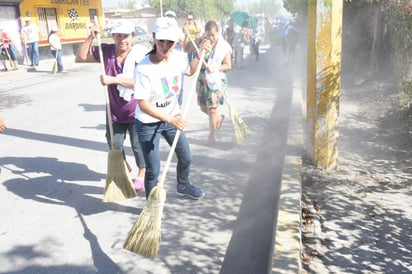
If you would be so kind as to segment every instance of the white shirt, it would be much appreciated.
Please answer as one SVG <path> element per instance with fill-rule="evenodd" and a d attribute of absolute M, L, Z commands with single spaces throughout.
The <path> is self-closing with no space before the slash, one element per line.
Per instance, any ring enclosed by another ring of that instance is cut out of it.
<path fill-rule="evenodd" d="M 38 41 L 39 41 L 39 30 L 37 26 L 33 24 L 28 24 L 30 25 L 26 25 L 22 28 L 22 32 L 25 33 L 27 41 L 27 43 L 32 43 Z"/>
<path fill-rule="evenodd" d="M 134 78 L 134 98 L 138 100 L 148 100 L 150 104 L 162 112 L 169 115 L 174 116 L 178 115 L 181 110 L 178 101 L 178 96 L 181 90 L 183 74 L 188 70 L 188 62 L 185 54 L 174 49 L 166 62 L 162 62 L 158 64 L 153 64 L 150 60 L 149 55 L 145 56 L 136 67 Z M 159 120 L 143 112 L 137 104 L 135 114 L 135 118 L 144 123 L 150 123 L 159 122 Z"/>
<path fill-rule="evenodd" d="M 49 38 L 49 42 L 51 46 L 50 49 L 53 50 L 61 50 L 62 46 L 61 48 L 61 42 L 59 37 L 56 33 L 52 33 L 54 34 L 51 34 Z"/>

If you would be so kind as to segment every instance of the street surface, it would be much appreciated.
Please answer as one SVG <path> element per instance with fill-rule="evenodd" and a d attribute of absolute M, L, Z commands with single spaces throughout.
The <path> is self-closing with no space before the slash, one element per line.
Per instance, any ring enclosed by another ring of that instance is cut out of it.
<path fill-rule="evenodd" d="M 229 74 L 228 98 L 254 133 L 245 144 L 237 145 L 227 107 L 221 105 L 220 110 L 226 117 L 213 148 L 206 146 L 208 131 L 207 116 L 201 113 L 194 99 L 190 107 L 186 134 L 190 142 L 193 156 L 191 181 L 205 190 L 206 196 L 203 200 L 195 201 L 178 197 L 175 193 L 175 160 L 173 160 L 166 181 L 167 196 L 162 223 L 162 238 L 158 257 L 153 260 L 125 251 L 122 246 L 127 234 L 145 203 L 144 194 L 120 203 L 103 203 L 102 199 L 106 177 L 108 148 L 105 139 L 105 105 L 103 89 L 98 80 L 100 64 L 75 64 L 71 57 L 63 59 L 67 73 L 50 75 L 51 60 L 42 60 L 37 72 L 26 66 L 21 66 L 19 71 L 0 73 L 0 114 L 9 126 L 4 134 L 0 134 L 0 273 L 180 273 L 260 274 L 268 272 L 279 191 L 287 135 L 288 113 L 290 109 L 292 81 L 287 75 L 288 68 L 282 66 L 278 47 L 271 48 L 263 46 L 260 61 L 248 61 L 245 69 L 234 68 Z M 134 163 L 128 138 L 125 142 L 128 162 Z M 162 140 L 162 160 L 166 160 L 168 147 Z M 186 77 L 185 84 L 186 98 L 193 80 Z"/>

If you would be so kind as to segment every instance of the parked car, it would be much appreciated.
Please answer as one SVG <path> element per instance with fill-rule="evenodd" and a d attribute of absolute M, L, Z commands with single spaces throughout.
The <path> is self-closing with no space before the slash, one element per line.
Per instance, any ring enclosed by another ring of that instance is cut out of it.
<path fill-rule="evenodd" d="M 140 43 L 149 48 L 153 47 L 152 46 L 152 35 L 139 26 L 135 26 L 135 36 L 133 40 L 134 42 L 134 44 Z"/>

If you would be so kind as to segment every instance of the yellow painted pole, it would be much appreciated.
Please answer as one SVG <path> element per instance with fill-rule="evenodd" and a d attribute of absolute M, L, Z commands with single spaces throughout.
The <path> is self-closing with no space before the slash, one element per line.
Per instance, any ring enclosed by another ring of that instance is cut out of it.
<path fill-rule="evenodd" d="M 336 168 L 338 160 L 339 138 L 339 112 L 340 90 L 341 57 L 342 41 L 342 20 L 343 0 L 308 0 L 309 5 L 308 10 L 308 38 L 307 93 L 307 124 L 306 149 L 307 155 L 318 167 L 327 168 Z"/>

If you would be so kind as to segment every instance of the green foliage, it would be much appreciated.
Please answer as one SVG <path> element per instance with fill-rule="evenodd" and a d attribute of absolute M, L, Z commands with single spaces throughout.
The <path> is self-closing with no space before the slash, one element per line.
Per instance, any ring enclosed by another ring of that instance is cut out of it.
<path fill-rule="evenodd" d="M 280 10 L 282 7 L 282 3 L 281 1 L 269 0 L 257 0 L 247 5 L 247 6 L 242 7 L 244 6 L 239 7 L 238 10 L 246 11 L 250 14 L 260 14 L 264 13 L 265 15 L 269 15 L 269 16 L 278 14 Z"/>
<path fill-rule="evenodd" d="M 284 8 L 290 12 L 294 14 L 298 14 L 303 20 L 303 18 L 307 18 L 308 6 L 308 1 L 306 0 L 284 0 Z"/>
<path fill-rule="evenodd" d="M 163 0 L 162 3 L 163 7 L 163 11 L 172 10 L 176 12 L 177 16 L 183 18 L 190 14 L 191 14 L 196 18 L 205 18 L 206 20 L 213 19 L 222 19 L 230 15 L 234 9 L 233 0 Z M 152 6 L 160 10 L 160 1 L 152 1 Z"/>
<path fill-rule="evenodd" d="M 132 10 L 135 9 L 135 1 L 131 0 L 122 0 L 124 1 L 119 1 L 119 6 L 122 8 L 128 9 Z"/>
<path fill-rule="evenodd" d="M 343 23 L 343 55 L 342 53 L 343 69 L 347 63 L 349 69 L 356 73 L 369 71 L 374 73 L 378 72 L 379 77 L 384 75 L 395 80 L 398 85 L 400 92 L 400 108 L 408 114 L 410 120 L 412 117 L 412 49 L 412 1 L 408 0 L 344 0 Z M 288 11 L 298 14 L 300 18 L 304 20 L 307 16 L 308 4 L 309 0 L 284 0 L 284 6 Z M 356 71 L 356 68 L 361 68 L 361 71 Z"/>

